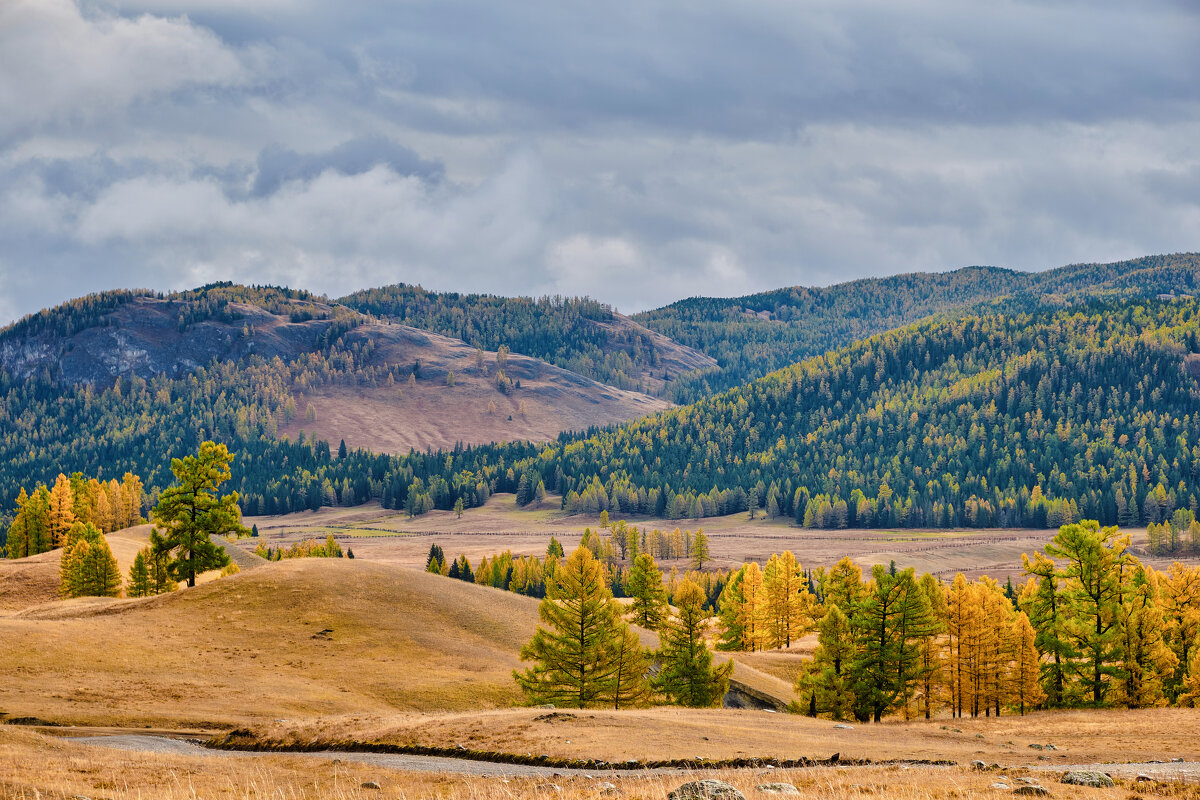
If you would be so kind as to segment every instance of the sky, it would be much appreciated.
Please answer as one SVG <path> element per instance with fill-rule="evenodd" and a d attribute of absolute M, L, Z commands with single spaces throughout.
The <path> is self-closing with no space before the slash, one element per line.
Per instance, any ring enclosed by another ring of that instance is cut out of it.
<path fill-rule="evenodd" d="M 1029 270 L 1200 249 L 1200 6 L 1192 0 L 737 0 L 518 0 L 394 0 L 1 0 L 0 5 L 0 324 L 81 294 L 112 288 L 180 289 L 216 280 L 287 285 L 335 296 L 401 281 L 439 290 L 592 296 L 632 313 L 693 295 L 737 295 L 790 285 L 824 285 L 860 277 L 986 264 Z"/>

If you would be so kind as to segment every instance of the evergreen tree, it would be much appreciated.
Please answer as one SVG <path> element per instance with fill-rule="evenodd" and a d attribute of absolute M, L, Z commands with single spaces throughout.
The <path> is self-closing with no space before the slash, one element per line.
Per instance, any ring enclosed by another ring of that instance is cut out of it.
<path fill-rule="evenodd" d="M 557 569 L 539 609 L 542 624 L 521 651 L 521 660 L 537 662 L 525 671 L 514 671 L 514 676 L 531 704 L 550 703 L 565 707 L 593 707 L 610 703 L 620 705 L 622 695 L 629 697 L 636 682 L 629 666 L 633 658 L 633 644 L 627 637 L 628 626 L 621 620 L 620 609 L 608 588 L 601 565 L 586 548 L 580 547 Z"/>
<path fill-rule="evenodd" d="M 860 720 L 872 719 L 877 722 L 906 698 L 913 684 L 919 678 L 920 660 L 920 641 L 935 623 L 930 612 L 927 600 L 916 582 L 912 567 L 892 576 L 884 567 L 878 565 L 873 568 L 873 580 L 866 597 L 856 605 L 852 626 L 855 632 L 856 654 L 852 667 L 854 677 L 855 713 Z"/>
<path fill-rule="evenodd" d="M 156 595 L 175 590 L 178 585 L 171 574 L 171 557 L 169 545 L 166 539 L 156 528 L 152 528 L 150 534 L 150 542 L 146 556 L 150 594 Z"/>
<path fill-rule="evenodd" d="M 91 524 L 76 523 L 66 535 L 60 566 L 60 593 L 65 597 L 99 596 L 104 597 L 117 597 L 121 592 L 121 579 L 117 562 L 100 530 Z"/>
<path fill-rule="evenodd" d="M 1050 657 L 1041 663 L 1041 684 L 1046 698 L 1045 702 L 1053 708 L 1067 703 L 1067 671 L 1077 654 L 1066 628 L 1069 613 L 1060 587 L 1061 577 L 1054 561 L 1036 552 L 1033 559 L 1022 553 L 1022 560 L 1026 574 L 1033 576 L 1021 592 L 1020 606 L 1028 616 L 1037 633 L 1036 645 L 1040 653 Z"/>
<path fill-rule="evenodd" d="M 836 720 L 849 719 L 855 706 L 851 670 L 854 654 L 854 635 L 850 620 L 837 604 L 831 604 L 818 625 L 818 645 L 812 659 L 798 678 L 796 691 L 808 696 L 806 712 L 811 716 L 826 714 Z"/>
<path fill-rule="evenodd" d="M 635 558 L 630 572 L 626 591 L 632 602 L 630 609 L 632 618 L 635 623 L 650 630 L 658 630 L 667 617 L 667 598 L 662 573 L 649 554 L 643 553 Z"/>
<path fill-rule="evenodd" d="M 565 557 L 565 553 L 561 544 L 556 538 L 552 536 L 547 549 L 547 557 L 561 559 Z"/>
<path fill-rule="evenodd" d="M 1079 653 L 1079 660 L 1074 666 L 1086 694 L 1090 694 L 1092 705 L 1102 705 L 1112 678 L 1121 676 L 1119 610 L 1122 591 L 1121 578 L 1131 556 L 1126 552 L 1129 542 L 1128 534 L 1120 536 L 1116 527 L 1101 528 L 1097 522 L 1086 520 L 1081 523 L 1063 526 L 1045 549 L 1046 555 L 1066 562 L 1058 574 L 1064 585 L 1063 596 L 1067 610 L 1066 633 Z"/>
<path fill-rule="evenodd" d="M 171 468 L 176 482 L 162 493 L 154 510 L 155 521 L 165 527 L 164 545 L 171 554 L 170 573 L 173 578 L 194 587 L 197 574 L 206 570 L 222 568 L 229 563 L 229 557 L 222 548 L 211 541 L 212 536 L 247 532 L 240 522 L 237 491 L 221 497 L 216 494 L 219 486 L 229 479 L 232 456 L 224 445 L 206 441 L 201 446 L 197 455 L 172 460 Z"/>
<path fill-rule="evenodd" d="M 661 668 L 653 680 L 655 690 L 667 696 L 673 703 L 691 707 L 708 707 L 718 705 L 727 691 L 733 664 L 732 660 L 714 670 L 712 663 L 712 657 L 704 638 L 705 623 L 709 616 L 703 609 L 706 597 L 702 589 L 692 581 L 685 579 L 675 593 L 676 613 L 661 627 L 659 659 Z"/>
<path fill-rule="evenodd" d="M 147 556 L 148 548 L 143 548 L 136 555 L 130 569 L 127 593 L 129 597 L 145 597 L 151 594 L 149 571 L 147 565 Z"/>

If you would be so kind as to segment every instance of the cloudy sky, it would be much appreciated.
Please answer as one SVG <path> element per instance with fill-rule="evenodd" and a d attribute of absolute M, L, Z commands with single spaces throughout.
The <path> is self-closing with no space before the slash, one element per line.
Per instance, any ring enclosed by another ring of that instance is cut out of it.
<path fill-rule="evenodd" d="M 71 297 L 111 287 L 183 288 L 218 279 L 292 285 L 330 294 L 401 281 L 466 292 L 590 294 L 632 312 L 695 294 L 741 294 L 785 285 L 829 283 L 856 277 L 988 263 L 1026 270 L 1200 248 L 1200 14 L 1193 0 L 991 0 L 608 0 L 396 0 L 0 0 L 0 323 Z"/>

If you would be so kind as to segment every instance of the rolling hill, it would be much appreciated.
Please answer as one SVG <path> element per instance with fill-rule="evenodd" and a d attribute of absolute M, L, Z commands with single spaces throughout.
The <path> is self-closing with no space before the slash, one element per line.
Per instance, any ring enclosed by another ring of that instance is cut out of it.
<path fill-rule="evenodd" d="M 59 602 L 0 614 L 0 638 L 7 644 L 0 652 L 0 711 L 10 717 L 40 717 L 54 722 L 91 725 L 228 727 L 283 718 L 298 720 L 338 714 L 465 711 L 508 707 L 522 700 L 511 671 L 521 665 L 517 654 L 538 624 L 538 600 L 409 569 L 355 559 L 295 559 L 273 563 L 186 590 L 139 600 L 85 599 Z M 734 677 L 786 703 L 791 697 L 790 684 L 741 665 Z M 646 644 L 656 644 L 656 636 L 643 632 Z"/>

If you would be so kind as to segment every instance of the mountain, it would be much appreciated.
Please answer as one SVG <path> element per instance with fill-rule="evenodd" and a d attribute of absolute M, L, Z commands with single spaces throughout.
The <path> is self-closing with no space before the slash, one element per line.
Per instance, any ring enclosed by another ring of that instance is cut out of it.
<path fill-rule="evenodd" d="M 214 363 L 282 363 L 289 366 L 285 389 L 302 413 L 287 412 L 274 432 L 296 438 L 300 432 L 388 453 L 517 439 L 546 440 L 563 431 L 613 424 L 662 410 L 668 404 L 642 394 L 607 386 L 523 354 L 503 356 L 505 378 L 497 376 L 498 355 L 443 336 L 378 319 L 300 291 L 219 284 L 165 296 L 143 291 L 123 291 L 91 296 L 29 317 L 0 332 L 0 367 L 15 384 L 35 379 L 106 390 L 117 379 L 180 379 Z M 705 365 L 704 358 L 647 331 L 646 340 L 660 343 L 670 365 L 688 359 Z M 419 380 L 405 381 L 415 371 Z"/>
<path fill-rule="evenodd" d="M 1155 296 L 1159 294 L 1200 292 L 1200 254 L 1175 254 L 1107 264 L 1080 264 L 1034 273 L 991 267 L 969 267 L 945 273 L 918 273 L 847 282 L 824 288 L 793 287 L 736 298 L 692 298 L 634 316 L 634 320 L 680 343 L 704 351 L 715 358 L 721 369 L 683 377 L 672 385 L 671 398 L 684 404 L 730 388 L 801 360 L 928 316 L 1008 296 L 1056 304 L 1101 295 Z"/>
<path fill-rule="evenodd" d="M 340 299 L 340 304 L 372 315 L 458 339 L 485 350 L 496 350 L 504 346 L 615 387 L 661 395 L 671 377 L 715 368 L 716 361 L 704 353 L 679 344 L 613 311 L 611 307 L 589 298 L 545 297 L 538 299 L 489 295 L 429 292 L 418 286 L 400 284 L 357 292 Z"/>

